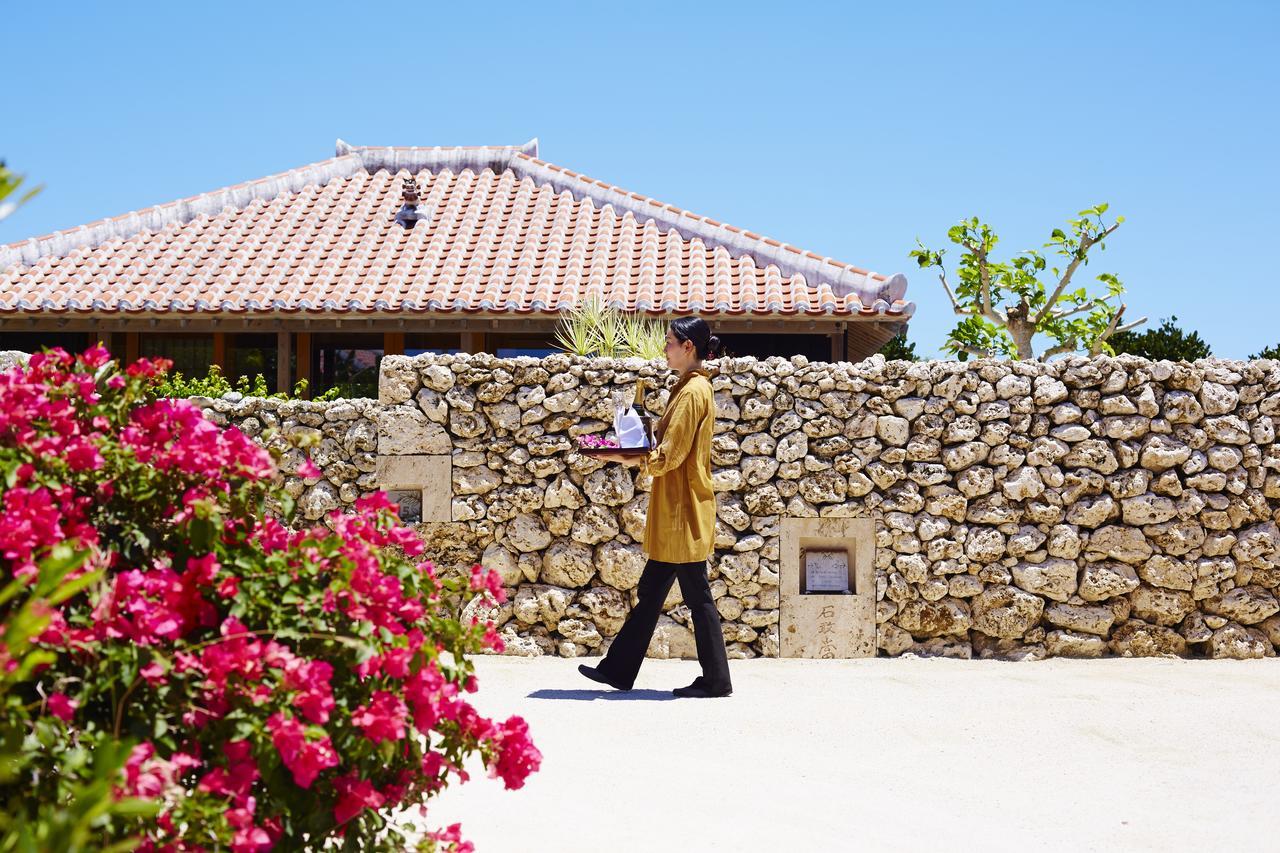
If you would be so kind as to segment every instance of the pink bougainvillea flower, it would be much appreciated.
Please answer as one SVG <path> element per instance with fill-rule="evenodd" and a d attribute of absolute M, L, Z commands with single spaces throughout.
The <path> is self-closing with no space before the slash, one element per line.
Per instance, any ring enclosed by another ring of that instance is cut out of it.
<path fill-rule="evenodd" d="M 540 767 L 542 756 L 529 737 L 527 722 L 519 716 L 513 716 L 499 726 L 499 731 L 493 739 L 496 747 L 496 754 L 489 766 L 489 774 L 491 778 L 502 777 L 506 789 L 517 789 L 523 787 L 526 778 Z"/>
<path fill-rule="evenodd" d="M 96 446 L 84 439 L 80 439 L 67 445 L 63 450 L 63 457 L 72 471 L 86 471 L 97 470 L 103 467 L 104 459 Z"/>
<path fill-rule="evenodd" d="M 214 767 L 201 778 L 197 786 L 198 790 L 204 791 L 236 799 L 248 797 L 253 784 L 259 777 L 259 769 L 251 754 L 251 745 L 246 739 L 227 742 L 222 748 L 227 761 L 226 767 Z"/>
<path fill-rule="evenodd" d="M 73 719 L 75 711 L 79 706 L 78 700 L 73 699 L 62 693 L 53 693 L 48 697 L 47 704 L 48 711 L 57 718 L 68 722 Z"/>
<path fill-rule="evenodd" d="M 104 347 L 99 345 L 88 348 L 81 354 L 80 358 L 85 367 L 91 369 L 95 369 L 110 361 L 110 352 Z"/>
<path fill-rule="evenodd" d="M 474 853 L 474 846 L 471 841 L 462 840 L 460 823 L 454 823 L 444 829 L 427 832 L 427 837 L 437 842 L 437 848 L 441 844 L 450 845 L 444 849 L 454 853 Z"/>
<path fill-rule="evenodd" d="M 172 361 L 164 358 L 148 359 L 143 357 L 127 367 L 126 374 L 131 377 L 151 377 L 160 376 L 168 372 L 172 366 Z"/>
<path fill-rule="evenodd" d="M 333 811 L 337 824 L 344 824 L 366 809 L 377 809 L 383 805 L 385 799 L 368 780 L 358 778 L 353 774 L 346 774 L 335 779 L 332 786 L 339 797 Z"/>
<path fill-rule="evenodd" d="M 134 746 L 124 766 L 125 780 L 123 791 L 126 795 L 148 799 L 158 798 L 175 785 L 182 774 L 199 766 L 201 762 L 195 756 L 177 751 L 167 760 L 156 755 L 155 747 L 151 742 L 145 741 Z"/>
<path fill-rule="evenodd" d="M 399 697 L 387 691 L 375 691 L 368 705 L 358 707 L 352 714 L 352 723 L 362 729 L 368 739 L 375 743 L 385 740 L 399 740 L 405 737 L 405 724 L 408 717 L 408 708 Z"/>
<path fill-rule="evenodd" d="M 166 668 L 158 661 L 153 661 L 140 669 L 139 674 L 147 683 L 153 686 L 159 685 L 165 683 L 167 676 Z"/>
<path fill-rule="evenodd" d="M 485 590 L 498 603 L 505 602 L 507 597 L 500 572 L 490 569 L 486 570 L 478 563 L 471 567 L 470 586 L 471 590 Z"/>
<path fill-rule="evenodd" d="M 323 475 L 321 469 L 309 458 L 303 461 L 297 468 L 295 472 L 298 477 L 309 479 L 320 479 Z"/>
<path fill-rule="evenodd" d="M 586 434 L 578 437 L 578 441 L 579 447 L 584 449 L 607 448 L 617 448 L 619 445 L 615 440 L 592 434 Z"/>
<path fill-rule="evenodd" d="M 197 404 L 155 393 L 168 362 L 143 360 L 120 372 L 104 348 L 95 347 L 77 358 L 59 349 L 33 357 L 26 367 L 0 372 L 0 452 L 6 453 L 8 477 L 0 484 L 0 574 L 29 579 L 44 570 L 52 547 L 67 542 L 84 558 L 65 578 L 100 572 L 103 578 L 55 605 L 33 601 L 32 612 L 45 623 L 35 642 L 55 656 L 35 674 L 46 686 L 73 683 L 75 697 L 59 691 L 18 711 L 71 723 L 45 726 L 63 740 L 36 759 L 32 773 L 57 773 L 59 750 L 103 722 L 168 731 L 157 743 L 142 742 L 129 754 L 114 794 L 160 801 L 159 814 L 134 825 L 127 816 L 110 830 L 144 835 L 141 850 L 196 850 L 219 845 L 233 851 L 262 851 L 300 843 L 280 817 L 301 792 L 280 791 L 277 778 L 283 766 L 322 819 L 306 829 L 328 833 L 330 817 L 363 844 L 377 828 L 364 812 L 420 803 L 451 781 L 467 782 L 462 758 L 480 751 L 490 772 L 517 788 L 541 760 L 521 721 L 502 724 L 481 715 L 461 697 L 477 690 L 465 654 L 503 646 L 493 621 L 462 623 L 453 615 L 475 595 L 487 605 L 507 598 L 500 574 L 477 565 L 460 578 L 423 558 L 425 544 L 384 492 L 375 492 L 309 526 L 263 512 L 289 504 L 270 452 L 240 430 L 214 423 Z M 443 850 L 471 850 L 455 826 L 437 833 Z M 320 467 L 307 458 L 295 471 L 308 480 L 323 477 Z M 0 671 L 17 672 L 19 662 L 0 648 Z M 133 685 L 104 701 L 120 682 Z"/>
<path fill-rule="evenodd" d="M 310 788 L 320 773 L 339 764 L 339 758 L 328 736 L 316 741 L 307 740 L 304 727 L 296 719 L 277 713 L 268 718 L 267 727 L 284 764 L 291 772 L 296 783 L 303 788 Z"/>

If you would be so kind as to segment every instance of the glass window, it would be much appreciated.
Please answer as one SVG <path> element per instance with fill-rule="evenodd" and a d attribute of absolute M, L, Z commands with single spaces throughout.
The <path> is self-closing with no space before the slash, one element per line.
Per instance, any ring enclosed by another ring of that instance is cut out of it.
<path fill-rule="evenodd" d="M 380 361 L 383 355 L 383 336 L 379 334 L 353 334 L 349 335 L 325 333 L 314 335 L 312 341 L 312 372 L 315 395 L 338 386 L 341 396 L 348 398 L 377 398 Z"/>
<path fill-rule="evenodd" d="M 552 335 L 550 333 L 543 335 L 522 335 L 490 334 L 487 341 L 490 349 L 500 358 L 511 358 L 523 356 L 529 356 L 541 358 L 561 352 L 554 344 Z"/>
<path fill-rule="evenodd" d="M 821 333 L 809 334 L 796 334 L 733 333 L 720 335 L 725 355 L 729 357 L 750 356 L 762 359 L 772 356 L 779 356 L 789 358 L 795 355 L 804 355 L 812 361 L 828 362 L 831 358 L 831 344 L 829 336 Z"/>
<path fill-rule="evenodd" d="M 541 358 L 555 354 L 560 351 L 554 348 L 547 348 L 531 347 L 527 348 L 515 347 L 499 347 L 496 354 L 499 358 L 512 358 L 526 356 Z"/>
<path fill-rule="evenodd" d="M 89 347 L 91 335 L 87 333 L 72 333 L 40 332 L 0 332 L 0 351 L 17 351 L 27 353 L 35 353 L 47 348 L 61 347 L 70 354 L 79 354 Z M 105 333 L 99 336 L 92 336 L 95 342 L 100 336 L 105 343 L 109 336 Z M 123 358 L 123 352 L 118 355 Z"/>
<path fill-rule="evenodd" d="M 161 357 L 169 359 L 173 362 L 172 372 L 181 373 L 188 378 L 202 378 L 206 376 L 213 361 L 213 339 L 212 334 L 151 333 L 139 335 L 139 352 L 141 356 L 151 358 Z"/>
<path fill-rule="evenodd" d="M 234 384 L 242 376 L 248 376 L 252 382 L 254 376 L 262 375 L 271 394 L 277 392 L 277 368 L 278 342 L 276 334 L 228 334 L 226 338 L 227 344 L 227 377 Z"/>

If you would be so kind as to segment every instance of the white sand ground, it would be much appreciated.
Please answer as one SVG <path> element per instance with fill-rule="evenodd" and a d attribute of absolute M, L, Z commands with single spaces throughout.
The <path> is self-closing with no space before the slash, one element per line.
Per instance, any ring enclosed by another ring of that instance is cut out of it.
<path fill-rule="evenodd" d="M 620 694 L 588 681 L 575 671 L 581 660 L 483 657 L 476 661 L 481 690 L 472 696 L 481 712 L 501 718 L 516 712 L 526 718 L 545 761 L 523 789 L 509 792 L 476 765 L 472 781 L 447 792 L 431 806 L 431 825 L 460 821 L 479 853 L 601 851 L 928 851 L 1127 850 L 1280 851 L 1280 659 L 1241 662 L 1156 659 L 1006 663 L 920 659 L 829 661 L 767 659 L 731 662 L 735 694 L 723 700 L 676 700 L 668 692 L 699 672 L 695 661 L 646 660 L 634 691 Z"/>

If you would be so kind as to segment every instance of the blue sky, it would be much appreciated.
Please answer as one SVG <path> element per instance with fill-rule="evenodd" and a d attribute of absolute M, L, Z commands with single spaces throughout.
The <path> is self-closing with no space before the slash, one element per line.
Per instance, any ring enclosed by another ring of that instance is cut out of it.
<path fill-rule="evenodd" d="M 918 309 L 910 334 L 922 354 L 935 354 L 955 320 L 935 277 L 915 269 L 907 254 L 918 237 L 940 246 L 951 223 L 975 213 L 996 227 L 1008 252 L 1038 246 L 1075 211 L 1104 200 L 1127 221 L 1087 272 L 1116 272 L 1128 286 L 1129 315 L 1176 316 L 1226 357 L 1244 357 L 1280 340 L 1275 253 L 1280 232 L 1280 4 L 1259 2 L 1179 3 L 713 3 L 569 4 L 542 2 L 340 4 L 310 3 L 126 4 L 7 3 L 0 15 L 7 38 L 0 59 L 7 100 L 0 128 L 0 157 L 47 188 L 35 201 L 0 225 L 0 242 L 9 242 L 250 179 L 332 156 L 335 137 L 370 145 L 515 144 L 537 135 L 545 160 L 763 234 L 881 272 L 905 271 Z"/>

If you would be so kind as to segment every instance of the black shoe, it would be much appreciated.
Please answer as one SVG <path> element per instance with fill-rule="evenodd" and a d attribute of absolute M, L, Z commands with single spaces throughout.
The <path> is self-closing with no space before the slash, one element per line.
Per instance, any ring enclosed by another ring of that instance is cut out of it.
<path fill-rule="evenodd" d="M 632 685 L 624 685 L 616 682 L 607 676 L 597 668 L 584 664 L 578 665 L 578 671 L 587 678 L 599 683 L 605 684 L 617 690 L 624 691 L 628 691 L 632 689 Z"/>
<path fill-rule="evenodd" d="M 714 689 L 708 686 L 702 676 L 698 676 L 688 687 L 677 688 L 672 691 L 676 697 L 685 698 L 713 698 L 726 697 L 732 695 L 732 688 Z"/>

